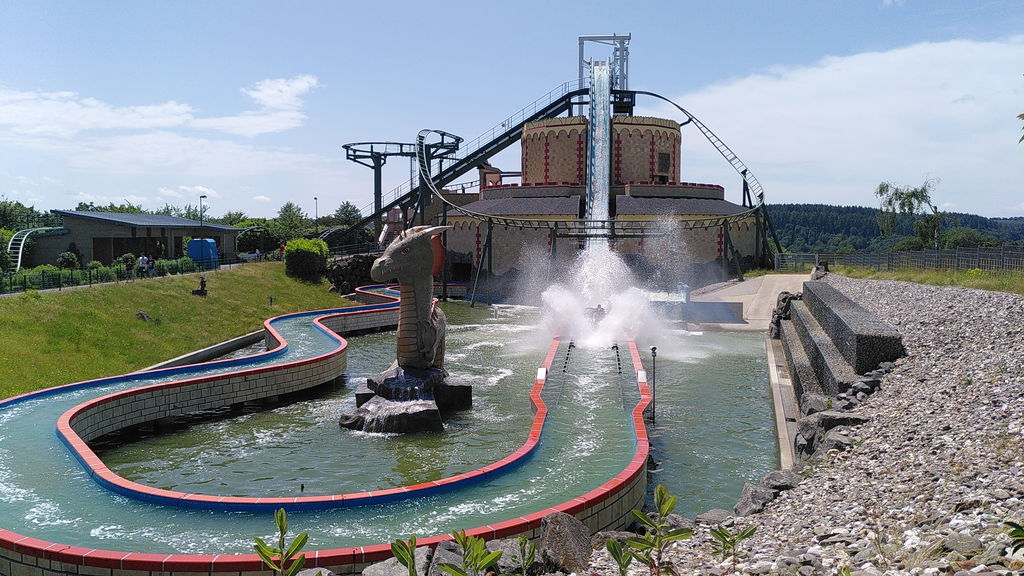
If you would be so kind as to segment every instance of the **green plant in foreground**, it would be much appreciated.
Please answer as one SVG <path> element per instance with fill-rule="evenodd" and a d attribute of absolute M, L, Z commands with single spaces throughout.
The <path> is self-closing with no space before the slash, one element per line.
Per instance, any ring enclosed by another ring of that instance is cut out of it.
<path fill-rule="evenodd" d="M 1009 534 L 1011 541 L 1010 548 L 1013 554 L 1023 549 L 1024 549 L 1024 525 L 1011 521 L 1004 521 L 1004 525 L 1009 528 Z"/>
<path fill-rule="evenodd" d="M 647 532 L 641 537 L 628 540 L 627 545 L 634 550 L 634 557 L 649 567 L 651 576 L 658 576 L 664 572 L 671 572 L 671 565 L 664 559 L 664 555 L 671 542 L 688 538 L 692 536 L 692 531 L 688 529 L 672 529 L 667 518 L 674 508 L 677 500 L 675 496 L 670 495 L 667 489 L 663 485 L 658 485 L 655 490 L 655 506 L 657 513 L 656 519 L 651 519 L 640 511 L 635 509 L 631 511 L 638 521 L 646 528 Z"/>
<path fill-rule="evenodd" d="M 391 544 L 391 550 L 398 562 L 407 568 L 409 576 L 417 576 L 417 569 L 415 560 L 416 540 L 416 535 L 411 535 L 408 541 L 398 540 Z"/>
<path fill-rule="evenodd" d="M 489 568 L 496 564 L 502 555 L 501 551 L 490 552 L 486 547 L 484 540 L 478 537 L 469 535 L 463 530 L 452 534 L 456 542 L 462 549 L 462 566 L 449 563 L 438 564 L 439 569 L 452 576 L 479 576 L 486 573 Z"/>
<path fill-rule="evenodd" d="M 606 547 L 611 557 L 616 563 L 619 576 L 626 576 L 628 573 L 628 569 L 634 558 L 634 555 L 628 547 L 624 547 L 617 541 L 609 537 L 606 541 Z"/>
<path fill-rule="evenodd" d="M 711 529 L 710 533 L 714 540 L 711 542 L 713 553 L 722 560 L 731 559 L 732 565 L 734 566 L 739 554 L 739 545 L 742 541 L 751 536 L 756 532 L 756 526 L 750 526 L 743 530 L 735 534 L 721 525 Z"/>
<path fill-rule="evenodd" d="M 274 571 L 277 576 L 293 576 L 301 570 L 305 562 L 305 555 L 296 557 L 308 540 L 308 533 L 304 532 L 299 534 L 290 546 L 286 546 L 285 536 L 288 530 L 287 517 L 285 509 L 280 507 L 275 514 L 275 522 L 278 529 L 278 544 L 275 548 L 269 545 L 259 537 L 255 538 L 254 549 L 263 561 L 264 564 Z"/>
<path fill-rule="evenodd" d="M 519 552 L 520 576 L 529 576 L 530 569 L 535 562 L 536 552 L 536 543 L 520 535 L 518 538 Z"/>

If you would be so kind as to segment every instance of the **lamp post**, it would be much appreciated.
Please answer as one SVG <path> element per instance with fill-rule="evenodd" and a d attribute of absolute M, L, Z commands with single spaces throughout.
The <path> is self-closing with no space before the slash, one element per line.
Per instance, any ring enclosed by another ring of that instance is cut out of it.
<path fill-rule="evenodd" d="M 318 227 L 318 198 L 314 196 L 314 219 L 315 233 L 318 237 L 319 234 Z"/>
<path fill-rule="evenodd" d="M 652 361 L 651 388 L 652 400 L 651 422 L 654 423 L 656 420 L 656 364 L 657 348 L 653 346 L 651 347 Z"/>
<path fill-rule="evenodd" d="M 200 195 L 199 198 L 200 231 L 201 238 L 200 239 L 200 269 L 202 269 L 203 263 L 205 260 L 205 241 L 204 219 L 203 200 L 207 198 L 207 195 Z"/>

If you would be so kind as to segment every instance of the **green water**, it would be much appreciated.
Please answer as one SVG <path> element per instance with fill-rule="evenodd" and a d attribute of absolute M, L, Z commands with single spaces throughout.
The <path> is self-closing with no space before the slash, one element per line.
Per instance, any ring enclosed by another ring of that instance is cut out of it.
<path fill-rule="evenodd" d="M 443 434 L 394 437 L 347 432 L 337 427 L 337 414 L 354 406 L 350 388 L 337 389 L 324 396 L 234 418 L 205 422 L 169 436 L 149 438 L 105 455 L 122 473 L 154 486 L 230 494 L 270 493 L 293 495 L 302 483 L 306 494 L 341 493 L 404 484 L 447 475 L 499 459 L 522 444 L 532 415 L 527 395 L 551 337 L 533 328 L 536 311 L 501 306 L 495 319 L 491 310 L 451 305 L 448 361 L 453 378 L 467 378 L 475 385 L 474 408 L 449 421 Z M 501 521 L 565 502 L 598 486 L 626 466 L 636 448 L 628 415 L 637 397 L 627 354 L 621 376 L 611 350 L 576 350 L 565 372 L 553 369 L 543 398 L 553 407 L 537 453 L 511 472 L 453 492 L 389 504 L 289 514 L 292 526 L 309 532 L 311 550 L 379 543 L 412 534 L 424 536 Z M 52 432 L 57 415 L 76 404 L 139 381 L 69 391 L 0 408 L 0 527 L 22 534 L 63 544 L 128 551 L 198 553 L 246 553 L 254 535 L 269 537 L 274 525 L 270 514 L 176 509 L 125 498 L 97 487 Z M 658 342 L 659 413 L 653 436 L 664 469 L 653 477 L 681 495 L 680 511 L 732 506 L 744 479 L 756 479 L 774 467 L 770 415 L 760 337 L 739 335 L 669 336 Z M 348 376 L 353 383 L 391 363 L 394 343 L 386 334 L 351 339 Z M 303 320 L 287 320 L 278 327 L 293 345 L 289 355 L 325 348 L 323 339 L 303 328 Z M 727 382 L 747 382 L 739 390 L 711 384 L 705 396 L 686 377 L 705 384 L 719 367 Z M 746 398 L 725 404 L 710 426 L 696 424 L 723 398 Z M 739 363 L 747 375 L 728 376 L 729 365 Z M 562 345 L 554 364 L 561 367 L 568 346 Z"/>
<path fill-rule="evenodd" d="M 662 484 L 679 497 L 676 512 L 690 517 L 713 508 L 732 509 L 745 482 L 758 483 L 767 472 L 778 468 L 778 448 L 767 373 L 763 334 L 742 332 L 706 332 L 697 336 L 676 330 L 654 340 L 639 343 L 649 379 L 654 371 L 656 392 L 656 416 L 654 424 L 649 425 L 653 456 L 659 468 L 651 476 L 651 485 Z M 657 346 L 656 364 L 652 364 L 651 345 Z"/>

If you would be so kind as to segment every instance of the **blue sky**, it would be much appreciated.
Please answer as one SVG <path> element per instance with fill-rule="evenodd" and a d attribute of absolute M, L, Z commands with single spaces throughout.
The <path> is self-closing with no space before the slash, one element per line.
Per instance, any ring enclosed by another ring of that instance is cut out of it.
<path fill-rule="evenodd" d="M 141 204 L 146 209 L 194 204 L 203 193 L 212 216 L 239 209 L 251 216 L 274 216 L 281 205 L 293 200 L 310 214 L 331 212 L 344 200 L 364 207 L 372 202 L 372 170 L 347 161 L 341 144 L 363 141 L 413 141 L 421 128 L 437 128 L 471 140 L 577 74 L 577 36 L 630 33 L 630 88 L 664 94 L 697 116 L 737 153 L 763 184 L 768 201 L 878 206 L 872 190 L 882 181 L 916 185 L 928 178 L 939 179 L 932 199 L 944 209 L 993 216 L 1024 216 L 1024 145 L 1019 144 L 1024 108 L 1024 2 L 916 0 L 676 2 L 342 2 L 1 1 L 0 6 L 0 196 L 45 210 L 73 208 L 78 202 Z M 694 128 L 683 128 L 683 180 L 725 184 L 728 198 L 740 202 L 739 179 Z M 394 157 L 383 170 L 386 190 L 408 180 L 409 161 Z M 655 100 L 640 99 L 637 113 L 683 119 Z M 518 170 L 517 152 L 505 152 L 494 164 L 508 170 Z M 600 60 L 610 54 L 595 45 L 587 51 Z"/>

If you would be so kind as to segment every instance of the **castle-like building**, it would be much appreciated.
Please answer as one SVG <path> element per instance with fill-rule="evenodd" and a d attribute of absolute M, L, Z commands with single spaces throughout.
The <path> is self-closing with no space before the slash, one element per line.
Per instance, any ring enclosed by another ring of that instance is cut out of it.
<path fill-rule="evenodd" d="M 723 277 L 723 256 L 754 255 L 757 239 L 755 215 L 721 224 L 721 217 L 739 215 L 751 209 L 726 200 L 723 186 L 681 181 L 681 136 L 679 123 L 667 119 L 621 115 L 611 117 L 609 217 L 618 222 L 632 222 L 637 234 L 611 235 L 610 244 L 641 274 L 665 274 L 666 264 L 672 264 L 676 276 L 657 279 L 664 283 L 683 282 L 698 285 Z M 468 211 L 506 218 L 572 222 L 585 218 L 588 169 L 588 117 L 582 116 L 552 118 L 526 124 L 522 130 L 520 183 L 506 183 L 508 174 L 487 166 L 481 167 L 479 194 L 444 194 Z M 559 235 L 557 228 L 492 226 L 490 255 L 485 251 L 488 224 L 449 207 L 444 219 L 455 228 L 447 235 L 448 252 L 453 258 L 453 278 L 460 279 L 482 266 L 499 276 L 525 268 L 545 254 L 556 267 L 570 266 L 583 244 L 570 234 Z"/>

